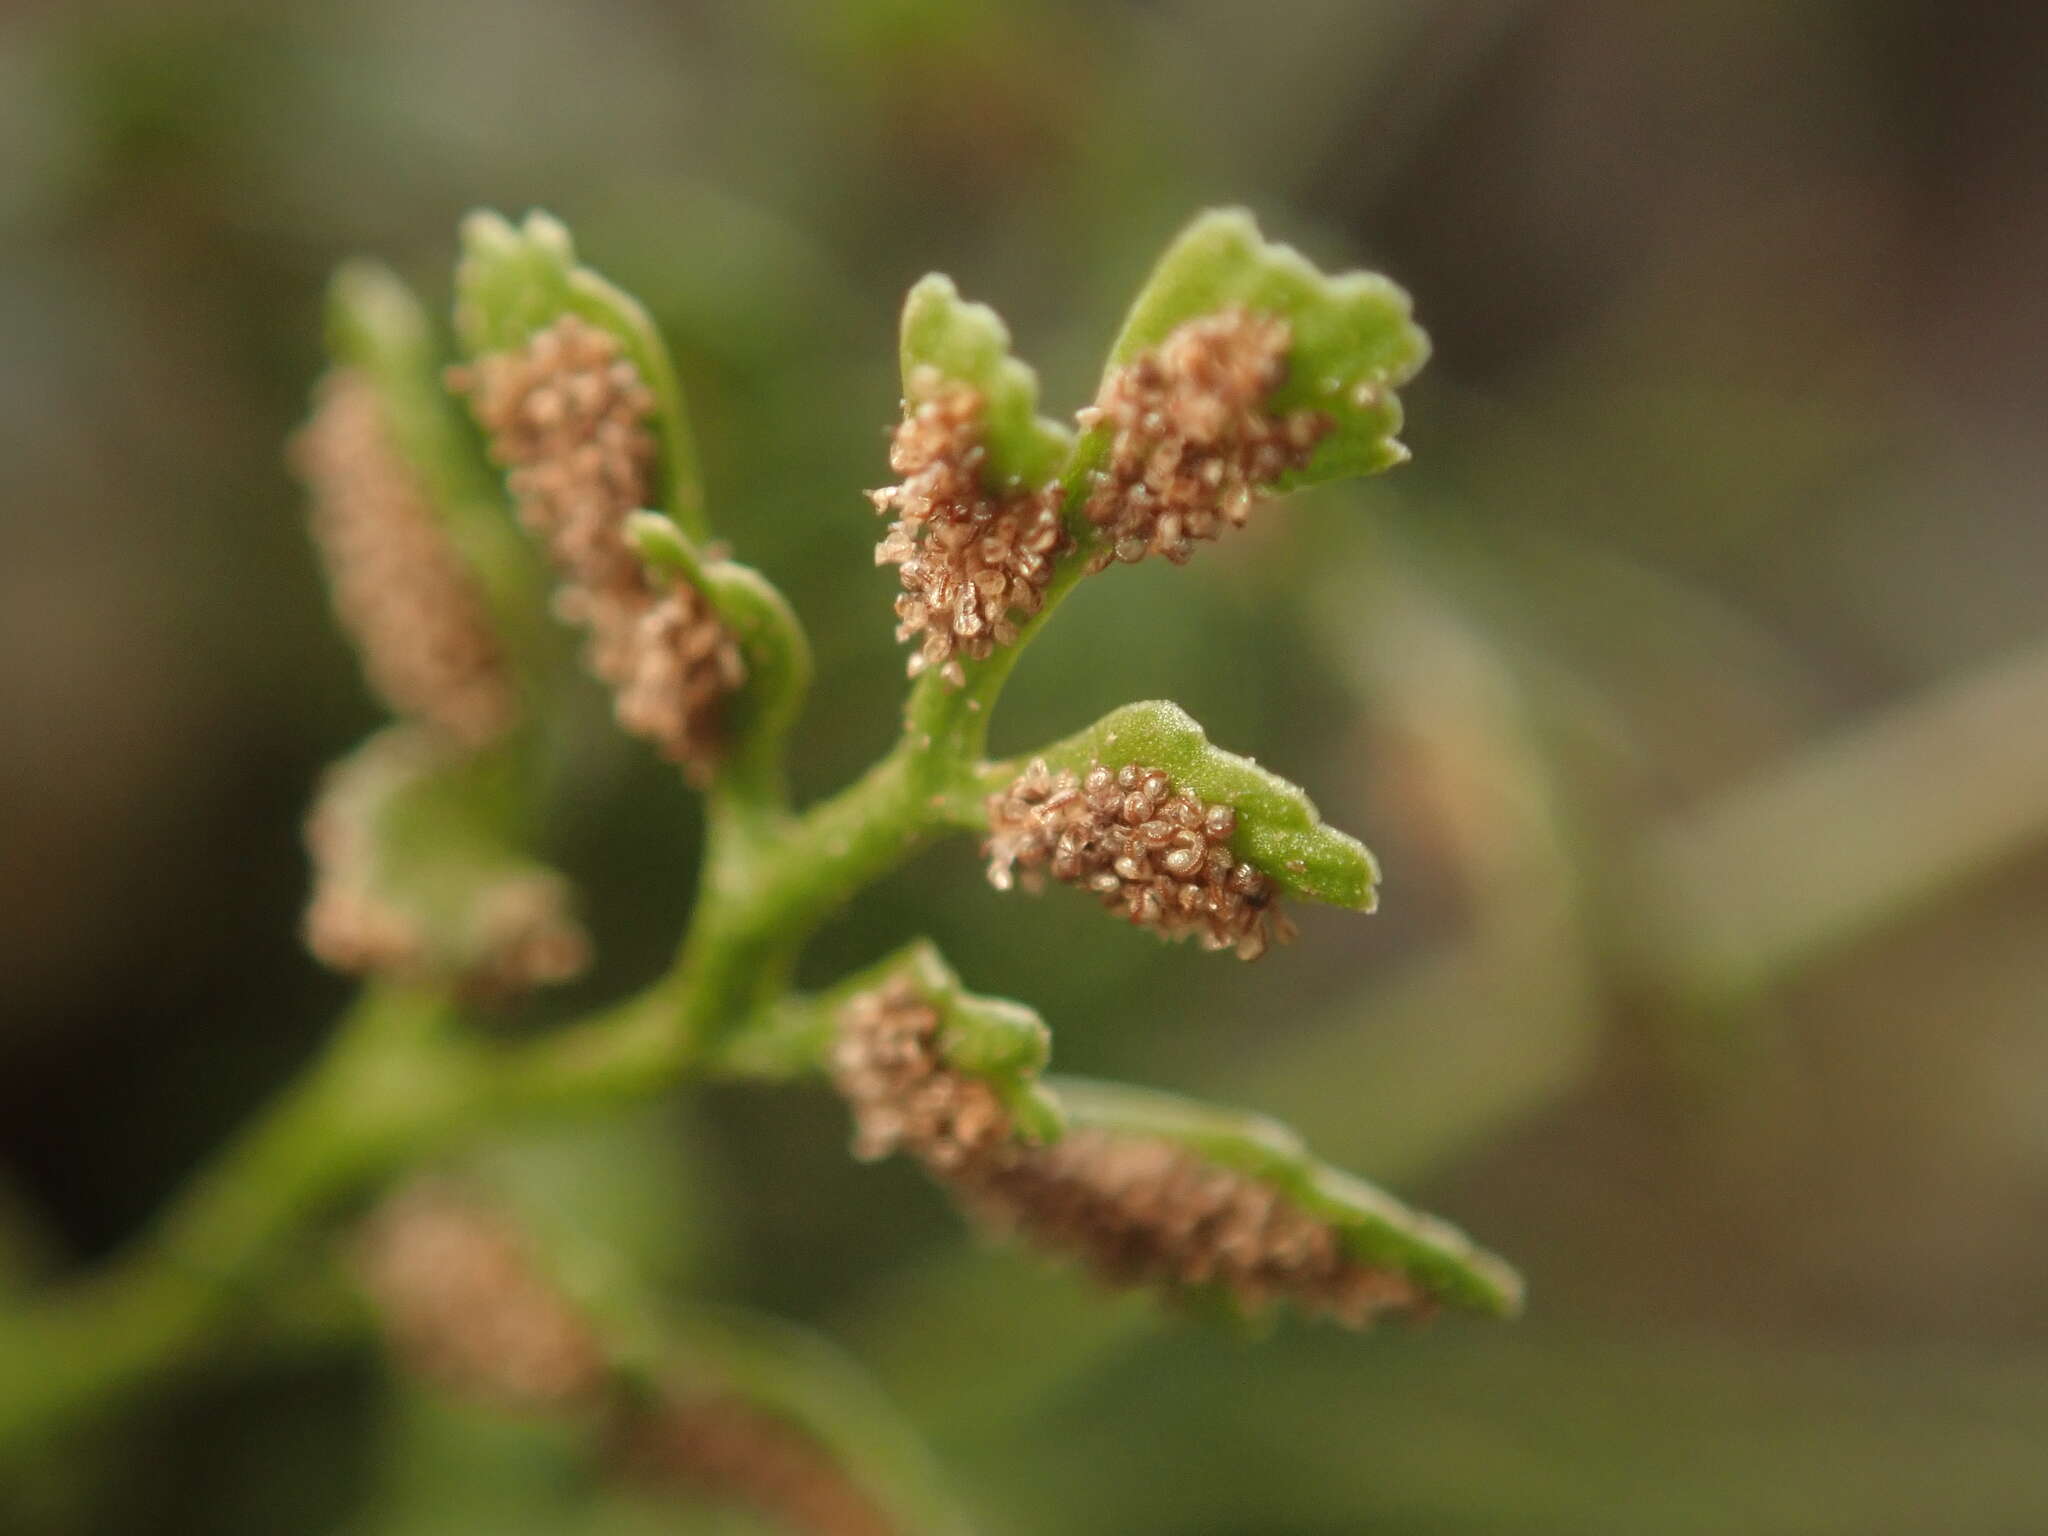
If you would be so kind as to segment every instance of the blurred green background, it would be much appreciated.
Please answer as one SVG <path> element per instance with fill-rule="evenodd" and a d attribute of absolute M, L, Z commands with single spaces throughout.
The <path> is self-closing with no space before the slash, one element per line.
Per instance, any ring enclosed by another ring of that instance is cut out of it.
<path fill-rule="evenodd" d="M 841 782 L 891 737 L 902 669 L 862 488 L 884 480 L 896 302 L 932 267 L 1002 309 L 1060 411 L 1084 401 L 1120 308 L 1169 234 L 1200 205 L 1240 201 L 1327 265 L 1376 264 L 1410 288 L 1438 352 L 1408 397 L 1414 464 L 1381 481 L 1297 499 L 1183 571 L 1149 564 L 1085 586 L 1019 670 L 995 745 L 1020 750 L 1131 698 L 1166 697 L 1303 785 L 1387 866 L 1380 916 L 1302 912 L 1303 941 L 1248 968 L 1154 945 L 1073 899 L 997 900 L 958 841 L 877 889 L 820 941 L 813 980 L 927 931 L 978 989 L 1029 998 L 1055 1027 L 1057 1064 L 1242 1102 L 1292 1120 L 1327 1155 L 1463 1222 L 1526 1269 L 1529 1318 L 1347 1336 L 1292 1324 L 1253 1342 L 1166 1321 L 1032 1260 L 978 1249 L 912 1167 L 851 1164 L 842 1109 L 824 1093 L 722 1089 L 663 1106 L 609 1176 L 673 1189 L 699 1290 L 814 1323 L 864 1360 L 928 1435 L 989 1532 L 1295 1536 L 1348 1532 L 2043 1532 L 2048 1524 L 2048 439 L 2048 10 L 1983 3 L 1037 2 L 373 0 L 349 4 L 12 5 L 0 36 L 0 1274 L 56 1273 L 104 1254 L 313 1051 L 346 992 L 300 952 L 300 813 L 318 770 L 377 720 L 328 613 L 281 452 L 319 366 L 320 288 L 338 258 L 372 251 L 440 299 L 466 208 L 547 206 L 661 319 L 684 367 L 720 530 L 796 600 L 821 656 L 797 774 L 810 793 Z M 180 1381 L 41 1472 L 48 1530 L 159 1533 L 624 1531 L 545 1448 L 407 1403 L 368 1349 L 335 1344 Z M 581 881 L 603 964 L 558 1010 L 621 993 L 659 969 L 687 903 L 695 810 L 646 753 L 604 737 L 553 825 L 554 853 Z"/>

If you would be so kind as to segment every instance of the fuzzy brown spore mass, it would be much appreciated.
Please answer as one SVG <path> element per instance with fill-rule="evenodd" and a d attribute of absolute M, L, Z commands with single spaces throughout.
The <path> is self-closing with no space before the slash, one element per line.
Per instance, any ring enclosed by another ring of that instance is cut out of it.
<path fill-rule="evenodd" d="M 906 1146 L 935 1171 L 944 1173 L 994 1155 L 1011 1137 L 1010 1119 L 992 1089 L 981 1080 L 953 1071 L 941 1061 L 937 1048 L 938 1015 L 909 982 L 900 978 L 854 999 L 846 1009 L 832 1062 L 834 1082 L 852 1108 L 855 1120 L 854 1154 L 871 1162 Z"/>
<path fill-rule="evenodd" d="M 1253 501 L 1286 472 L 1303 467 L 1333 423 L 1318 411 L 1271 414 L 1264 403 L 1286 379 L 1292 330 L 1283 319 L 1233 308 L 1185 323 L 1158 344 L 1107 375 L 1095 404 L 1078 414 L 1083 430 L 1107 425 L 1113 432 L 1106 460 L 1086 503 L 1086 515 L 1105 537 L 1092 563 L 1098 569 L 1114 559 L 1132 564 L 1154 553 L 1180 564 L 1191 556 L 1195 541 L 1217 539 L 1225 526 L 1243 527 Z"/>
<path fill-rule="evenodd" d="M 1112 911 L 1171 940 L 1195 936 L 1207 950 L 1233 949 L 1243 959 L 1257 959 L 1274 939 L 1287 942 L 1294 927 L 1276 907 L 1272 880 L 1231 852 L 1236 820 L 1233 810 L 1176 789 L 1165 773 L 1137 764 L 1093 765 L 1084 776 L 1052 771 L 1036 759 L 1017 780 L 985 803 L 991 832 L 985 844 L 990 882 L 1003 891 L 1019 878 L 1027 889 L 1040 889 L 1046 875 L 1094 893 Z"/>
<path fill-rule="evenodd" d="M 304 838 L 313 869 L 313 888 L 302 923 L 306 946 L 317 959 L 334 970 L 353 975 L 412 976 L 422 969 L 424 946 L 416 926 L 378 899 L 367 870 L 373 852 L 349 816 L 340 813 L 322 797 L 316 800 L 304 826 Z"/>
<path fill-rule="evenodd" d="M 624 536 L 629 515 L 650 503 L 658 451 L 651 425 L 656 401 L 609 331 L 565 315 L 517 349 L 489 355 L 450 373 L 450 386 L 468 395 L 496 462 L 504 466 L 523 524 L 544 542 L 562 581 L 555 600 L 558 614 L 588 631 L 586 658 L 591 670 L 616 690 L 619 721 L 703 781 L 716 762 L 722 706 L 746 676 L 740 648 L 701 593 L 682 581 L 667 583 L 652 579 Z"/>
<path fill-rule="evenodd" d="M 919 640 L 907 667 L 912 677 L 933 668 L 957 687 L 965 679 L 960 657 L 979 660 L 1016 641 L 1016 621 L 1038 611 L 1065 537 L 1060 518 L 1061 493 L 1058 484 L 993 492 L 985 485 L 986 451 L 982 441 L 983 398 L 964 385 L 934 391 L 929 377 L 912 380 L 924 400 L 911 411 L 892 437 L 890 463 L 900 482 L 869 494 L 878 511 L 894 519 L 876 550 L 876 563 L 898 565 L 903 592 L 895 602 L 898 641 Z"/>
<path fill-rule="evenodd" d="M 487 1203 L 448 1181 L 421 1179 L 394 1194 L 367 1220 L 356 1245 L 357 1268 L 397 1357 L 410 1369 L 454 1391 L 522 1409 L 555 1409 L 592 1399 L 604 1383 L 605 1361 L 596 1337 L 575 1307 L 543 1277 L 516 1228 Z"/>
<path fill-rule="evenodd" d="M 1162 1140 L 1081 1127 L 1046 1145 L 1022 1142 L 989 1086 L 943 1060 L 938 1013 L 909 983 L 899 980 L 853 1001 L 844 1012 L 833 1062 L 834 1079 L 856 1116 L 856 1154 L 868 1159 L 907 1149 L 985 1223 L 1043 1249 L 1075 1257 L 1110 1285 L 1154 1287 L 1173 1295 L 1219 1286 L 1252 1313 L 1281 1301 L 1357 1328 L 1386 1310 L 1427 1310 L 1427 1298 L 1412 1280 L 1350 1256 L 1334 1230 L 1266 1183 Z"/>
<path fill-rule="evenodd" d="M 355 1267 L 396 1359 L 408 1370 L 450 1391 L 507 1408 L 540 1413 L 605 1412 L 616 1470 L 663 1491 L 682 1491 L 753 1508 L 797 1531 L 823 1536 L 890 1536 L 898 1531 L 817 1440 L 796 1424 L 722 1390 L 669 1390 L 646 1396 L 618 1392 L 598 1334 L 581 1309 L 548 1278 L 518 1226 L 487 1196 L 448 1177 L 417 1179 L 386 1199 L 361 1226 L 354 1245 Z"/>
<path fill-rule="evenodd" d="M 346 973 L 434 983 L 452 983 L 466 1000 L 487 1001 L 570 979 L 588 966 L 590 941 L 572 913 L 569 889 L 562 879 L 542 871 L 510 874 L 480 889 L 473 898 L 460 958 L 437 953 L 417 920 L 393 905 L 380 891 L 374 829 L 376 780 L 388 773 L 407 773 L 432 760 L 436 748 L 417 733 L 401 732 L 380 737 L 370 748 L 328 770 L 306 821 L 305 840 L 313 870 L 313 891 L 302 923 L 307 947 L 323 964 Z"/>
<path fill-rule="evenodd" d="M 612 1457 L 627 1478 L 641 1485 L 749 1508 L 802 1536 L 907 1536 L 902 1527 L 883 1512 L 828 1451 L 800 1425 L 724 1392 L 678 1394 L 621 1420 L 617 1428 Z"/>
<path fill-rule="evenodd" d="M 371 686 L 396 712 L 432 725 L 466 748 L 482 747 L 503 734 L 516 720 L 520 704 L 482 593 L 444 530 L 431 500 L 397 446 L 375 387 L 360 371 L 343 368 L 329 373 L 318 388 L 314 413 L 293 443 L 290 462 L 311 493 L 311 531 L 324 563 L 337 616 L 356 644 Z"/>

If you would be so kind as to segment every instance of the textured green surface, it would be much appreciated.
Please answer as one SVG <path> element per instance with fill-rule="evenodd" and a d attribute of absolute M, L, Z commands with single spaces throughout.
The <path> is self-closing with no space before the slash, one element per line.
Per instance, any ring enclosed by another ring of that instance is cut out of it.
<path fill-rule="evenodd" d="M 1020 1003 L 968 993 L 934 947 L 919 941 L 803 1010 L 807 1019 L 786 1033 L 803 1046 L 777 1063 L 783 1072 L 822 1070 L 845 996 L 905 979 L 940 1013 L 939 1049 L 951 1069 L 985 1080 L 997 1091 L 1026 1140 L 1056 1139 L 1070 1129 L 1086 1127 L 1183 1146 L 1211 1163 L 1263 1181 L 1336 1230 L 1349 1252 L 1363 1263 L 1402 1273 L 1440 1301 L 1494 1316 L 1514 1316 L 1522 1306 L 1523 1282 L 1506 1262 L 1476 1245 L 1458 1228 L 1316 1158 L 1296 1131 L 1272 1118 L 1132 1085 L 1065 1077 L 1041 1077 L 1050 1057 L 1052 1035 L 1035 1011 Z"/>
<path fill-rule="evenodd" d="M 1034 370 L 1011 355 L 1009 330 L 991 307 L 962 299 L 951 279 L 935 273 L 916 283 L 907 297 L 902 315 L 900 350 L 906 405 L 915 405 L 939 390 L 927 387 L 928 375 L 936 377 L 939 387 L 965 384 L 982 395 L 987 478 L 993 489 L 1014 484 L 1037 486 L 1057 477 L 1073 448 L 1072 433 L 1038 414 L 1038 381 Z"/>
<path fill-rule="evenodd" d="M 1178 787 L 1211 802 L 1227 804 L 1237 812 L 1236 851 L 1290 893 L 1366 912 L 1376 905 L 1377 866 L 1370 852 L 1357 840 L 1323 823 L 1313 803 L 1302 790 L 1250 759 L 1214 747 L 1199 724 L 1175 703 L 1151 701 L 1126 705 L 1086 729 L 1039 752 L 1051 767 L 1083 773 L 1096 761 L 1116 768 L 1133 762 L 1164 771 Z"/>
<path fill-rule="evenodd" d="M 1106 361 L 1113 370 L 1189 322 L 1236 307 L 1284 317 L 1292 330 L 1287 377 L 1266 404 L 1269 411 L 1315 410 L 1331 425 L 1305 468 L 1282 477 L 1272 489 L 1288 489 L 1387 470 L 1409 457 L 1397 438 L 1403 415 L 1395 389 L 1417 373 L 1429 357 L 1429 339 L 1411 320 L 1407 295 L 1383 276 L 1360 272 L 1326 276 L 1290 247 L 1265 241 L 1249 214 L 1237 209 L 1200 214 L 1170 245 L 1144 284 Z M 963 302 L 950 278 L 932 274 L 913 287 L 904 311 L 902 357 L 906 381 L 922 363 L 981 390 L 990 403 L 986 439 L 995 472 L 1033 483 L 1057 475 L 1064 499 L 1064 523 L 1073 544 L 1057 563 L 1039 609 L 1019 625 L 1019 641 L 982 660 L 966 662 L 964 688 L 930 675 L 914 689 L 908 713 L 920 729 L 978 744 L 1009 672 L 1022 652 L 1074 588 L 1090 576 L 1103 534 L 1085 512 L 1113 437 L 1101 424 L 1074 438 L 1037 414 L 1037 377 L 1010 354 L 1008 328 L 987 306 Z"/>
<path fill-rule="evenodd" d="M 1409 457 L 1397 436 L 1404 417 L 1396 389 L 1417 373 L 1430 356 L 1428 336 L 1411 320 L 1409 296 L 1397 285 L 1374 272 L 1324 273 L 1292 247 L 1264 240 L 1252 215 L 1238 208 L 1207 212 L 1190 223 L 1161 259 L 1135 301 L 1109 356 L 1112 367 L 1125 363 L 1187 322 L 1236 306 L 1286 319 L 1293 331 L 1287 378 L 1268 403 L 1272 410 L 1312 409 L 1325 413 L 1334 425 L 1305 468 L 1281 481 L 1283 489 L 1380 472 Z"/>
<path fill-rule="evenodd" d="M 1051 1034 L 1041 1017 L 1026 1004 L 969 992 L 930 944 L 916 944 L 906 954 L 905 972 L 940 1015 L 939 1048 L 951 1068 L 983 1079 L 995 1090 L 1024 1139 L 1036 1141 L 1056 1136 L 1063 1125 L 1057 1105 L 1038 1082 L 1050 1058 Z"/>

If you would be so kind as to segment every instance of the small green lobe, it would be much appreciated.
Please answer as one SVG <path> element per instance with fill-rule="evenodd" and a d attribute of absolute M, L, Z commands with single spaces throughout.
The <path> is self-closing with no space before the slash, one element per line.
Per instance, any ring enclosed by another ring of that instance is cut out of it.
<path fill-rule="evenodd" d="M 969 992 L 933 946 L 920 942 L 907 957 L 908 973 L 919 994 L 939 1012 L 938 1042 L 941 1054 L 952 1068 L 983 1080 L 995 1091 L 1023 1139 L 1034 1142 L 1056 1138 L 1063 1124 L 1057 1105 L 1040 1085 L 1039 1076 L 1050 1059 L 1051 1036 L 1041 1017 L 1026 1004 Z"/>
<path fill-rule="evenodd" d="M 1012 355 L 1007 327 L 991 307 L 962 299 L 951 279 L 935 273 L 917 283 L 906 298 L 901 325 L 901 362 L 906 408 L 913 407 L 948 385 L 966 385 L 979 393 L 983 401 L 983 428 L 991 489 L 1041 485 L 1057 477 L 1072 451 L 1073 439 L 1068 430 L 1037 414 L 1039 386 L 1035 371 Z"/>

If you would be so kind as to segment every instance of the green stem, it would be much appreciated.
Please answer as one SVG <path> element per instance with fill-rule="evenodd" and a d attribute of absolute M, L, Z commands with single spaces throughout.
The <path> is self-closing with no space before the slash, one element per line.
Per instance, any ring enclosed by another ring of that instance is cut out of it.
<path fill-rule="evenodd" d="M 497 1052 L 450 1030 L 455 1009 L 447 999 L 391 985 L 368 988 L 312 1071 L 195 1180 L 151 1229 L 103 1273 L 0 1318 L 0 1358 L 8 1362 L 8 1390 L 0 1395 L 0 1454 L 29 1447 L 96 1407 L 140 1388 L 216 1342 L 296 1238 L 345 1198 L 482 1124 L 530 1114 L 582 1109 L 658 1092 L 687 1076 L 710 1046 L 729 1043 L 784 995 L 796 953 L 823 918 L 949 823 L 972 772 L 954 757 L 910 735 L 850 788 L 788 823 L 728 811 L 718 816 L 691 929 L 674 971 L 637 998 L 531 1045 Z"/>
<path fill-rule="evenodd" d="M 1016 640 L 982 660 L 962 662 L 967 677 L 963 686 L 949 685 L 935 670 L 923 674 L 912 690 L 906 710 L 906 728 L 913 737 L 928 739 L 961 763 L 971 763 L 982 757 L 996 701 L 1025 648 L 1075 586 L 1090 573 L 1090 562 L 1102 545 L 1100 531 L 1089 522 L 1084 511 L 1092 478 L 1106 453 L 1109 434 L 1099 429 L 1078 441 L 1062 476 L 1062 519 L 1071 543 L 1056 564 L 1038 611 L 1019 624 Z"/>
<path fill-rule="evenodd" d="M 782 1082 L 821 1075 L 825 1070 L 842 1009 L 857 995 L 875 989 L 899 974 L 923 979 L 946 970 L 929 940 L 919 938 L 817 993 L 787 993 L 708 1061 L 710 1068 L 724 1075 Z"/>
<path fill-rule="evenodd" d="M 958 806 L 973 771 L 930 740 L 907 733 L 893 750 L 850 787 L 765 837 L 734 820 L 715 820 L 696 919 L 677 970 L 689 982 L 687 1011 L 673 1026 L 716 1051 L 785 995 L 796 956 L 817 927 L 858 892 L 898 865 L 958 817 Z"/>
<path fill-rule="evenodd" d="M 1085 572 L 1090 543 L 1083 529 L 1016 644 L 971 667 L 965 688 L 928 676 L 913 690 L 898 745 L 845 790 L 793 817 L 782 796 L 779 759 L 809 672 L 800 630 L 752 591 L 720 590 L 753 624 L 749 654 L 767 666 L 734 761 L 712 789 L 708 846 L 692 921 L 672 972 L 639 996 L 529 1046 L 495 1052 L 448 1030 L 455 1010 L 448 1000 L 388 986 L 368 989 L 315 1069 L 195 1181 L 153 1228 L 103 1274 L 0 1320 L 0 1351 L 14 1382 L 0 1398 L 0 1456 L 143 1384 L 214 1342 L 292 1240 L 347 1196 L 479 1125 L 524 1115 L 588 1108 L 663 1091 L 708 1058 L 732 1071 L 760 1073 L 782 1056 L 800 1069 L 819 1060 L 819 1030 L 845 991 L 927 954 L 914 945 L 818 999 L 789 999 L 789 979 L 800 948 L 830 914 L 946 828 L 978 826 L 983 795 L 1012 770 L 980 761 L 994 703 L 1025 642 Z M 1069 473 L 1069 519 L 1077 517 L 1085 469 Z"/>
<path fill-rule="evenodd" d="M 32 1441 L 108 1396 L 143 1385 L 177 1357 L 213 1342 L 312 1216 L 375 1169 L 416 1151 L 432 1127 L 447 1122 L 466 1091 L 438 1034 L 448 1005 L 416 991 L 379 986 L 364 992 L 322 1062 L 200 1175 L 159 1221 L 103 1274 L 0 1319 L 0 1359 L 7 1360 L 8 1391 L 0 1396 L 0 1451 Z"/>

